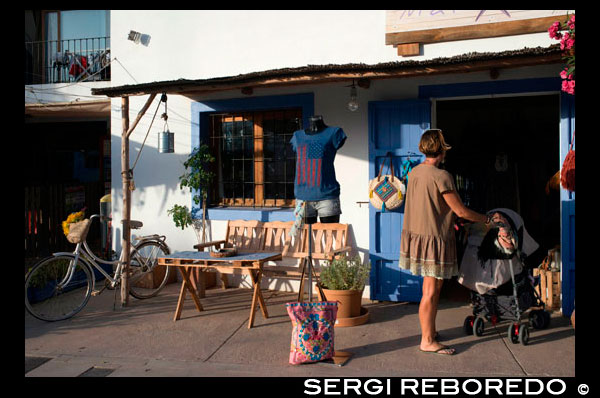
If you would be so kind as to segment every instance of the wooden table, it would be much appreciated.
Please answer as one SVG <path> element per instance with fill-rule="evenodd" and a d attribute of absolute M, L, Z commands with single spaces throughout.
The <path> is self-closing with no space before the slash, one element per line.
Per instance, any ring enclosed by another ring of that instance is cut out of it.
<path fill-rule="evenodd" d="M 265 262 L 270 261 L 282 260 L 282 254 L 277 252 L 239 253 L 234 256 L 216 258 L 211 256 L 209 252 L 187 251 L 176 252 L 157 259 L 160 266 L 170 266 L 179 269 L 183 279 L 174 319 L 175 321 L 180 319 L 186 292 L 190 293 L 199 312 L 204 310 L 190 280 L 190 272 L 192 268 L 211 269 L 215 269 L 223 273 L 232 274 L 243 274 L 250 275 L 254 289 L 248 327 L 249 330 L 253 325 L 256 306 L 258 303 L 264 317 L 268 319 L 268 314 L 265 302 L 260 289 L 260 283 L 262 276 L 262 267 Z"/>

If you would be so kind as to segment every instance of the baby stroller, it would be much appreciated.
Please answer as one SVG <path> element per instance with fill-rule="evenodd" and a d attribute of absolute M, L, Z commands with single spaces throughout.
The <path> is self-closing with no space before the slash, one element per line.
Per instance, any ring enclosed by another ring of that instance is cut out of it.
<path fill-rule="evenodd" d="M 524 265 L 525 258 L 533 253 L 539 246 L 529 235 L 524 227 L 522 218 L 515 212 L 509 209 L 501 208 L 489 211 L 494 215 L 494 226 L 487 231 L 477 228 L 478 224 L 472 224 L 461 261 L 458 282 L 471 290 L 470 295 L 474 315 L 467 316 L 463 324 L 463 331 L 468 335 L 483 336 L 485 319 L 494 325 L 503 320 L 511 320 L 507 331 L 508 339 L 513 343 L 527 345 L 529 341 L 529 327 L 543 329 L 549 326 L 551 316 L 545 309 L 545 305 L 535 288 L 539 282 L 539 277 L 534 279 Z M 522 323 L 523 315 L 529 308 L 529 323 Z"/>

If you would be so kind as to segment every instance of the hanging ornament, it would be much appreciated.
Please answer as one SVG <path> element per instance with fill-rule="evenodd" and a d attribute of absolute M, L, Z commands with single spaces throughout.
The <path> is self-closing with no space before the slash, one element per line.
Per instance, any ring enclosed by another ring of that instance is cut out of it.
<path fill-rule="evenodd" d="M 162 132 L 159 132 L 158 139 L 158 153 L 174 153 L 174 133 L 170 132 L 168 128 L 168 124 L 167 103 L 167 98 L 166 94 L 162 94 L 161 101 L 165 103 L 165 112 L 160 116 L 165 120 L 165 124 Z"/>

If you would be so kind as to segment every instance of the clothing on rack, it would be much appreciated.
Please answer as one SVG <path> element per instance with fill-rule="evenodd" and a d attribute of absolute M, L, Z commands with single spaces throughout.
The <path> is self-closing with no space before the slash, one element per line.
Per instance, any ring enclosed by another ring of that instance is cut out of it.
<path fill-rule="evenodd" d="M 55 81 L 66 81 L 72 79 L 78 80 L 83 77 L 94 75 L 100 73 L 99 79 L 105 79 L 110 76 L 110 72 L 107 67 L 110 63 L 110 51 L 106 49 L 87 53 L 87 55 L 78 54 L 68 51 L 60 52 L 56 52 L 52 60 L 52 68 L 58 75 Z"/>
<path fill-rule="evenodd" d="M 74 55 L 71 59 L 69 70 L 70 75 L 76 78 L 83 74 L 87 69 L 87 57 L 80 55 Z"/>
<path fill-rule="evenodd" d="M 296 176 L 294 186 L 295 197 L 302 200 L 315 201 L 338 198 L 340 194 L 340 185 L 336 179 L 334 165 L 335 156 L 337 151 L 343 144 L 346 138 L 344 131 L 339 127 L 330 126 L 316 134 L 307 134 L 305 130 L 296 130 L 290 142 L 297 156 L 296 161 Z"/>
<path fill-rule="evenodd" d="M 293 237 L 297 237 L 297 236 L 304 226 L 305 217 L 305 213 L 306 207 L 305 209 L 306 202 L 298 199 L 296 201 L 296 206 L 294 210 L 294 216 L 295 218 L 294 223 L 290 231 L 290 235 Z"/>

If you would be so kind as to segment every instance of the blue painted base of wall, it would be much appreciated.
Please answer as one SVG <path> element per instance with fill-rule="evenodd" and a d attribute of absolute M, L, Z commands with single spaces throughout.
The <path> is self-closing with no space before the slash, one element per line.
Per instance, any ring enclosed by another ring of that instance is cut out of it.
<path fill-rule="evenodd" d="M 221 208 L 211 208 L 207 209 L 207 219 L 214 220 L 256 220 L 264 222 L 275 221 L 294 221 L 294 216 L 293 209 L 284 208 L 276 209 L 265 209 L 243 208 L 230 208 L 225 207 Z"/>

